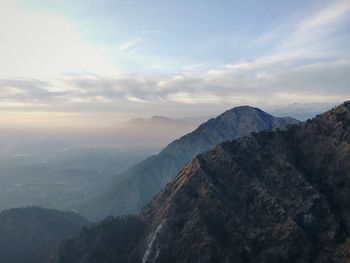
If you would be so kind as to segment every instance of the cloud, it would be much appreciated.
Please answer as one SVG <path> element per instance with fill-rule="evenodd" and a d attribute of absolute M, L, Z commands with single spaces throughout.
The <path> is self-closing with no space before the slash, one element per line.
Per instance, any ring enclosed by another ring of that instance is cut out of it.
<path fill-rule="evenodd" d="M 119 52 L 130 52 L 136 49 L 137 45 L 142 42 L 142 39 L 140 38 L 136 38 L 125 42 L 118 45 L 114 48 L 114 51 Z"/>
<path fill-rule="evenodd" d="M 307 104 L 312 103 L 322 104 L 327 103 L 337 103 L 350 98 L 350 62 L 348 46 L 341 46 L 347 37 L 339 29 L 349 24 L 350 3 L 346 1 L 334 1 L 303 20 L 294 24 L 288 23 L 288 36 L 282 39 L 274 49 L 262 56 L 250 61 L 241 61 L 206 69 L 202 69 L 194 71 L 190 69 L 174 74 L 151 74 L 115 75 L 101 74 L 97 71 L 92 74 L 78 72 L 73 74 L 64 74 L 54 79 L 26 78 L 4 78 L 0 80 L 0 101 L 9 107 L 12 101 L 13 108 L 17 108 L 16 103 L 25 103 L 44 105 L 49 110 L 73 109 L 77 111 L 91 110 L 89 111 L 124 111 L 132 109 L 151 109 L 160 111 L 164 108 L 170 108 L 174 110 L 185 105 L 205 105 L 204 110 L 209 110 L 214 107 L 228 107 L 243 104 L 250 104 L 262 107 L 276 108 L 295 102 Z M 131 52 L 141 43 L 142 39 L 135 38 L 114 48 L 120 52 Z M 264 41 L 276 40 L 274 33 L 269 32 L 274 37 L 266 37 Z M 277 33 L 283 32 L 283 28 L 279 28 Z"/>
<path fill-rule="evenodd" d="M 26 80 L 0 80 L 0 89 L 1 93 L 0 100 L 7 100 L 45 103 L 53 105 L 82 104 L 93 105 L 108 104 L 113 105 L 122 101 L 132 103 L 149 103 L 154 105 L 161 102 L 181 104 L 221 104 L 228 105 L 251 104 L 263 106 L 275 106 L 286 105 L 293 102 L 308 103 L 340 102 L 350 97 L 350 91 L 348 87 L 350 80 L 350 61 L 333 61 L 331 62 L 322 62 L 305 65 L 297 65 L 285 67 L 281 66 L 276 70 L 276 64 L 262 66 L 258 63 L 249 64 L 245 63 L 226 66 L 218 69 L 207 71 L 201 74 L 180 75 L 163 77 L 155 76 L 144 77 L 140 76 L 117 78 L 104 77 L 96 75 L 92 76 L 69 77 L 53 83 L 30 79 Z M 55 85 L 60 87 L 60 91 L 51 91 Z"/>
<path fill-rule="evenodd" d="M 344 16 L 347 15 L 350 10 L 350 2 L 346 0 L 335 0 L 330 2 L 330 4 L 321 10 L 315 15 L 309 18 L 304 19 L 299 25 L 299 29 L 296 33 L 310 33 L 310 31 L 321 28 L 324 29 L 324 26 L 334 25 L 344 19 Z"/>
<path fill-rule="evenodd" d="M 55 97 L 61 94 L 58 92 L 51 92 L 47 89 L 50 87 L 50 84 L 36 79 L 27 80 L 23 79 L 0 79 L 0 101 L 5 102 L 13 101 L 30 102 L 46 101 L 47 102 Z"/>

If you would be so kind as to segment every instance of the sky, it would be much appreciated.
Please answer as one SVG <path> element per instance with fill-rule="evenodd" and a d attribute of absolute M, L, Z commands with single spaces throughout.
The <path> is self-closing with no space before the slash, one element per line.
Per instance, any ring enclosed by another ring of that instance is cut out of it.
<path fill-rule="evenodd" d="M 234 106 L 251 105 L 273 112 L 290 112 L 300 110 L 315 112 L 326 109 L 350 98 L 350 0 L 217 0 L 51 0 L 0 0 L 0 124 L 12 125 L 75 126 L 104 125 L 133 117 L 143 117 L 158 115 L 181 117 L 214 115 Z"/>

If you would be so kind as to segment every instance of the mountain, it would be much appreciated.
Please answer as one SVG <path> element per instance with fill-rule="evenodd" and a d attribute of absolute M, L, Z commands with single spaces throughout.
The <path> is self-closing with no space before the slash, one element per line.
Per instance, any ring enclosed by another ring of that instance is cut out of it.
<path fill-rule="evenodd" d="M 128 144 L 147 145 L 150 147 L 152 146 L 155 148 L 161 149 L 171 141 L 177 138 L 182 135 L 192 131 L 197 127 L 197 124 L 167 117 L 163 116 L 154 116 L 148 119 L 138 118 L 132 119 L 119 127 L 116 131 L 114 135 L 118 139 L 122 138 L 124 142 Z"/>
<path fill-rule="evenodd" d="M 85 216 L 92 220 L 97 220 L 102 219 L 110 215 L 116 215 L 136 213 L 156 195 L 177 173 L 181 167 L 193 158 L 199 153 L 207 150 L 214 145 L 225 140 L 238 138 L 238 137 L 262 130 L 269 130 L 279 128 L 284 129 L 287 125 L 298 123 L 295 119 L 274 117 L 260 109 L 247 106 L 240 106 L 227 111 L 215 118 L 209 120 L 201 125 L 194 131 L 172 142 L 157 155 L 152 156 L 146 159 L 125 172 L 118 179 L 111 190 L 99 197 L 91 200 L 79 211 Z"/>
<path fill-rule="evenodd" d="M 113 127 L 109 128 L 110 132 L 109 136 L 111 141 L 116 141 L 120 145 L 127 147 L 134 146 L 139 146 L 149 147 L 153 149 L 157 149 L 156 153 L 165 146 L 169 142 L 182 135 L 194 130 L 197 126 L 196 124 L 188 121 L 184 121 L 179 119 L 175 119 L 163 116 L 154 116 L 150 118 L 135 118 L 125 122 L 117 124 Z"/>
<path fill-rule="evenodd" d="M 6 263 L 37 263 L 46 262 L 49 256 L 50 251 L 61 241 L 69 236 L 77 234 L 84 225 L 88 224 L 88 221 L 77 214 L 70 212 L 63 212 L 56 210 L 44 209 L 37 207 L 29 207 L 25 208 L 18 208 L 6 210 L 0 212 L 0 261 Z"/>
<path fill-rule="evenodd" d="M 193 128 L 193 125 L 191 121 L 187 121 L 179 119 L 170 118 L 165 116 L 157 115 L 158 116 L 153 116 L 150 118 L 134 118 L 128 121 L 122 125 L 120 129 L 125 129 L 129 131 L 138 132 L 138 130 L 145 130 L 152 131 L 150 130 L 156 131 L 156 129 L 160 130 L 164 129 L 168 130 L 171 126 L 171 129 L 176 129 L 180 131 L 186 129 Z"/>
<path fill-rule="evenodd" d="M 129 123 L 133 123 L 137 125 L 144 123 L 148 123 L 156 125 L 171 124 L 177 124 L 181 125 L 182 124 L 189 124 L 189 122 L 184 121 L 177 119 L 170 118 L 165 116 L 157 115 L 155 115 L 148 119 L 146 118 L 135 118 L 130 120 Z"/>
<path fill-rule="evenodd" d="M 181 120 L 187 122 L 199 125 L 209 120 L 210 119 L 215 117 L 214 115 L 210 116 L 209 115 L 207 116 L 193 116 L 195 117 L 190 116 L 181 118 Z"/>
<path fill-rule="evenodd" d="M 298 119 L 299 120 L 304 121 L 313 117 L 323 112 L 332 107 L 333 107 L 334 104 L 330 102 L 325 102 L 327 103 L 293 103 L 286 106 L 278 107 L 280 108 L 275 108 L 272 112 L 272 114 L 291 116 Z"/>
<path fill-rule="evenodd" d="M 78 236 L 62 242 L 51 263 L 140 262 L 146 263 L 181 262 L 205 263 L 214 262 L 234 262 L 241 263 L 252 262 L 271 263 L 298 262 L 303 263 L 350 262 L 350 101 L 346 103 L 307 122 L 292 126 L 284 131 L 264 131 L 217 145 L 209 151 L 199 155 L 183 168 L 176 178 L 137 216 L 131 217 L 109 218 L 100 223 L 85 230 Z"/>

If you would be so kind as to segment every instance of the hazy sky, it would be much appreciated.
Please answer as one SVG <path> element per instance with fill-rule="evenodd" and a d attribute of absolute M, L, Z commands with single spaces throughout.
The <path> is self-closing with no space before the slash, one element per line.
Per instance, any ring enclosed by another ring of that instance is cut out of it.
<path fill-rule="evenodd" d="M 49 125 L 68 124 L 105 123 L 133 116 L 167 115 L 171 116 L 212 115 L 237 105 L 248 104 L 271 110 L 282 108 L 295 103 L 304 107 L 327 107 L 350 98 L 350 0 L 216 0 L 80 0 L 0 0 L 0 123 L 45 123 Z"/>

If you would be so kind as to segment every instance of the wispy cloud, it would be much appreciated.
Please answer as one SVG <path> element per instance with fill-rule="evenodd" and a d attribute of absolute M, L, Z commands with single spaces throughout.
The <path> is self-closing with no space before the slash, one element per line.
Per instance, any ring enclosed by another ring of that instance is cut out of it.
<path fill-rule="evenodd" d="M 252 104 L 263 107 L 278 107 L 295 102 L 304 103 L 336 103 L 350 98 L 350 56 L 349 47 L 344 44 L 350 37 L 343 34 L 344 28 L 350 24 L 350 1 L 332 1 L 303 20 L 286 22 L 285 29 L 289 34 L 284 33 L 283 25 L 276 30 L 267 33 L 258 39 L 266 44 L 270 41 L 276 45 L 263 55 L 249 61 L 240 61 L 209 68 L 196 65 L 196 71 L 191 66 L 182 68 L 181 73 L 167 74 L 126 74 L 120 75 L 89 74 L 79 73 L 62 75 L 54 79 L 41 80 L 40 78 L 23 79 L 15 78 L 4 78 L 0 80 L 0 103 L 17 108 L 16 103 L 25 103 L 46 105 L 47 109 L 57 111 L 65 107 L 75 105 L 75 110 L 91 110 L 112 108 L 116 111 L 121 111 L 138 104 L 156 110 L 162 110 L 158 107 L 170 107 L 174 109 L 180 105 L 206 105 L 208 110 L 212 106 L 219 106 L 225 107 L 243 104 Z M 116 59 L 123 59 L 123 52 L 138 56 L 137 48 L 143 44 L 143 38 L 134 38 L 120 44 L 112 50 Z M 140 34 L 155 34 L 159 32 L 144 32 Z"/>
<path fill-rule="evenodd" d="M 127 52 L 131 50 L 134 50 L 137 46 L 139 44 L 143 41 L 142 40 L 141 38 L 135 38 L 120 44 L 115 47 L 113 51 L 116 52 Z"/>

